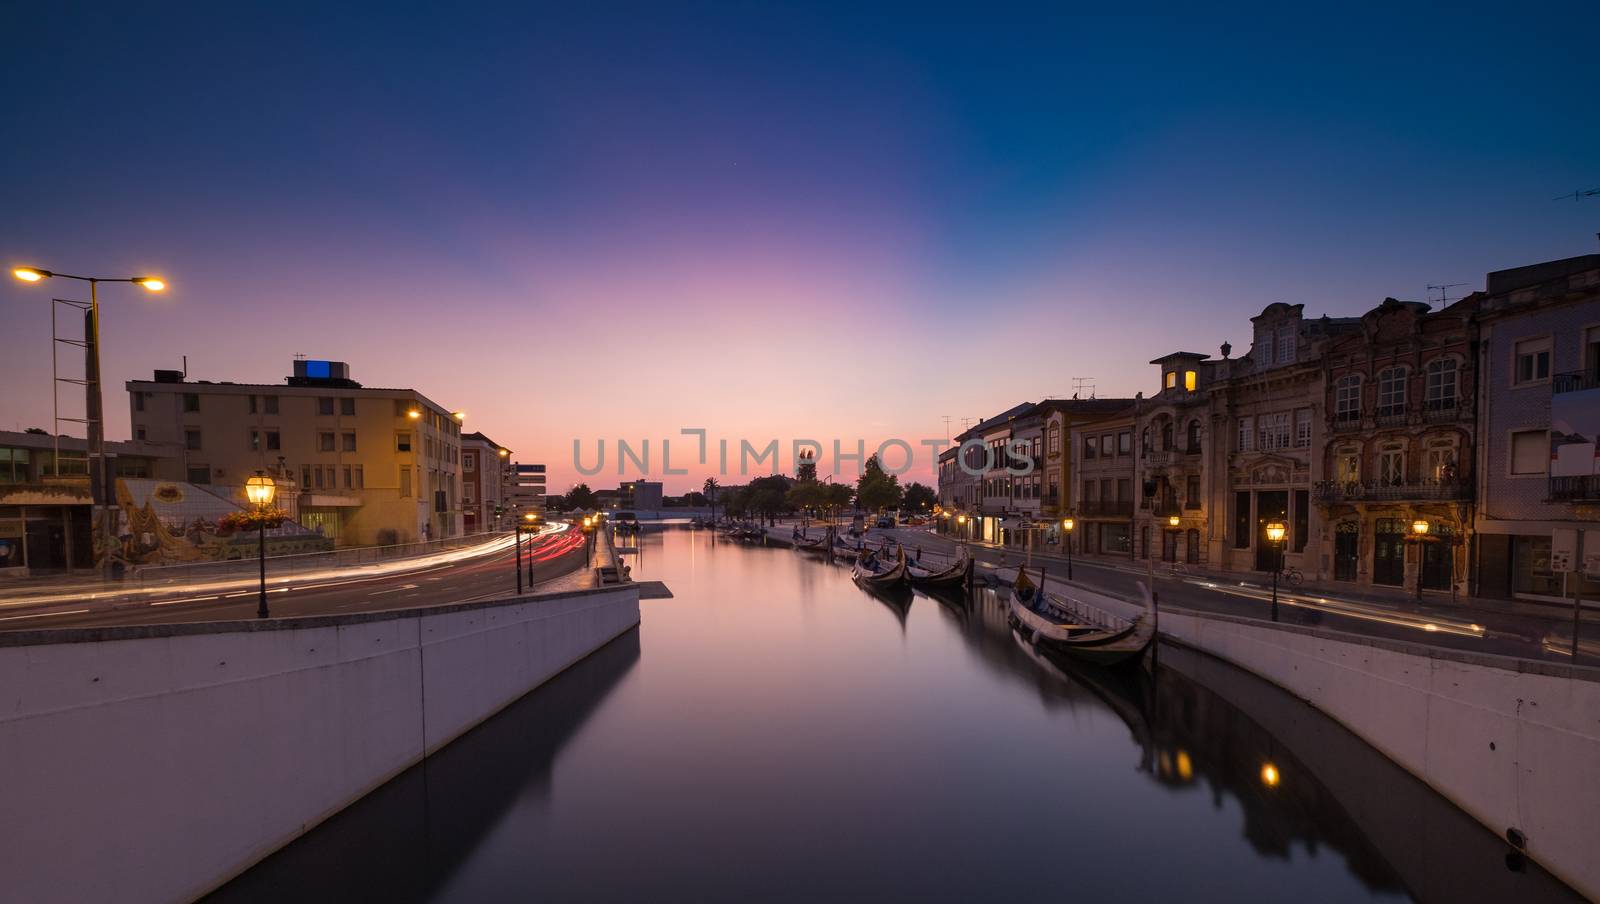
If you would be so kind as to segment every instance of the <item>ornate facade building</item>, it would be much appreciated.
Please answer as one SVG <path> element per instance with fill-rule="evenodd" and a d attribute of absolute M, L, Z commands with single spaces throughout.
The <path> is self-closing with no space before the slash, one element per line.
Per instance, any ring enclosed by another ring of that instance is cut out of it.
<path fill-rule="evenodd" d="M 1470 297 L 1435 312 L 1426 304 L 1388 299 L 1360 318 L 1360 329 L 1331 342 L 1323 360 L 1326 443 L 1322 444 L 1322 477 L 1316 485 L 1316 501 L 1328 527 L 1318 548 L 1328 580 L 1372 586 L 1429 590 L 1466 593 L 1468 538 L 1473 516 L 1471 463 L 1474 459 L 1476 382 L 1473 356 L 1475 299 Z M 1412 529 L 1418 521 L 1428 524 L 1425 543 Z"/>

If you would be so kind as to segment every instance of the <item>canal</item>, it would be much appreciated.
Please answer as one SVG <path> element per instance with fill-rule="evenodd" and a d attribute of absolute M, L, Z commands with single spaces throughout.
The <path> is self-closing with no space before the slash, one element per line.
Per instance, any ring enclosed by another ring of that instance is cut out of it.
<path fill-rule="evenodd" d="M 216 892 L 215 901 L 532 901 L 965 900 L 1011 898 L 1217 901 L 1560 901 L 1577 897 L 1410 775 L 1304 704 L 1244 673 L 1181 648 L 1162 647 L 1155 670 L 1085 671 L 1037 657 L 1006 625 L 1004 597 L 983 589 L 964 598 L 887 601 L 858 590 L 846 569 L 791 550 L 744 546 L 697 531 L 668 529 L 643 536 L 633 574 L 666 582 L 676 598 L 644 601 L 641 625 Z"/>

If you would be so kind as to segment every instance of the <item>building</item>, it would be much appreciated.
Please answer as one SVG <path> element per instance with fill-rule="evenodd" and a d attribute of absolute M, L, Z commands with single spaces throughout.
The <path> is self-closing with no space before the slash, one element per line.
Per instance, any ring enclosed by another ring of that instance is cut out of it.
<path fill-rule="evenodd" d="M 519 516 L 528 512 L 541 513 L 545 510 L 547 495 L 546 468 L 545 464 L 528 464 L 517 462 L 505 470 L 502 494 L 502 502 L 506 509 Z"/>
<path fill-rule="evenodd" d="M 93 511 L 88 474 L 88 448 L 85 439 L 44 433 L 0 431 L 0 578 L 27 576 L 34 573 L 96 568 Z M 147 442 L 106 442 L 107 468 L 116 483 L 128 479 L 172 480 L 181 477 L 181 467 L 166 449 Z"/>
<path fill-rule="evenodd" d="M 461 502 L 464 532 L 470 534 L 500 529 L 503 518 L 503 494 L 510 451 L 496 443 L 480 432 L 461 435 Z"/>
<path fill-rule="evenodd" d="M 1095 419 L 1083 417 L 1066 421 L 1071 427 L 1058 427 L 1054 419 L 1067 413 L 1056 412 L 1047 431 L 1046 449 L 1047 465 L 1053 468 L 1058 457 L 1061 461 L 1062 482 L 1069 494 L 1057 517 L 1074 516 L 1073 546 L 1077 551 L 1088 554 L 1132 555 L 1133 517 L 1138 488 L 1135 445 L 1136 415 L 1135 400 L 1113 400 L 1121 409 Z M 1047 504 L 1052 494 L 1047 488 Z"/>
<path fill-rule="evenodd" d="M 1478 395 L 1476 465 L 1477 506 L 1475 511 L 1476 595 L 1499 598 L 1569 599 L 1575 590 L 1592 600 L 1600 593 L 1600 581 L 1557 571 L 1552 560 L 1552 533 L 1566 528 L 1595 532 L 1600 514 L 1595 436 L 1600 432 L 1600 254 L 1488 273 L 1484 293 L 1476 297 L 1478 336 L 1477 368 L 1482 388 Z"/>
<path fill-rule="evenodd" d="M 293 499 L 300 523 L 341 545 L 383 545 L 460 535 L 462 531 L 460 468 L 461 439 L 459 417 L 413 389 L 368 388 L 350 379 L 347 365 L 340 362 L 297 360 L 284 384 L 254 384 L 187 380 L 177 371 L 157 371 L 152 380 L 127 382 L 135 438 L 172 450 L 188 483 L 240 486 L 258 470 L 273 476 Z"/>
<path fill-rule="evenodd" d="M 663 483 L 639 479 L 622 484 L 619 488 L 619 506 L 624 509 L 651 511 L 658 510 L 662 507 L 663 491 Z"/>
<path fill-rule="evenodd" d="M 1208 504 L 1215 492 L 1212 487 L 1222 469 L 1217 465 L 1214 438 L 1218 416 L 1213 409 L 1212 388 L 1228 365 L 1200 353 L 1177 351 L 1148 362 L 1158 368 L 1158 390 L 1147 398 L 1141 395 L 1135 407 L 1138 505 L 1133 514 L 1134 555 L 1147 558 L 1159 555 L 1164 561 L 1206 565 L 1215 562 L 1216 531 L 1215 506 Z M 1082 437 L 1085 442 L 1106 443 L 1103 435 Z M 1090 450 L 1081 447 L 1079 457 L 1086 461 Z"/>
<path fill-rule="evenodd" d="M 1415 589 L 1419 579 L 1424 590 L 1466 593 L 1468 539 L 1473 521 L 1476 369 L 1473 364 L 1475 298 L 1470 297 L 1434 312 L 1428 304 L 1387 299 L 1359 319 L 1358 327 L 1332 339 L 1323 352 L 1321 436 L 1312 437 L 1323 458 L 1314 494 L 1323 527 L 1317 533 L 1315 570 L 1320 578 L 1369 587 Z M 1417 541 L 1411 526 L 1421 519 L 1430 525 L 1428 542 Z"/>

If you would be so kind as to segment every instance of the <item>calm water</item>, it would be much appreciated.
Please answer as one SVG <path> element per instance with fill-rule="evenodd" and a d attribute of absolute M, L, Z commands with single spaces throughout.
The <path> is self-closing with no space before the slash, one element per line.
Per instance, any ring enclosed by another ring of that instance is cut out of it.
<path fill-rule="evenodd" d="M 1006 897 L 1079 900 L 1508 901 L 1567 900 L 1567 891 L 1530 864 L 1516 872 L 1503 843 L 1343 730 L 1269 685 L 1182 649 L 1162 648 L 1155 673 L 1074 672 L 1035 657 L 1007 628 L 1003 598 L 879 600 L 855 588 L 846 570 L 788 550 L 750 548 L 685 530 L 646 534 L 635 575 L 667 581 L 677 598 L 644 602 L 642 625 L 218 892 L 217 901 L 970 900 Z"/>

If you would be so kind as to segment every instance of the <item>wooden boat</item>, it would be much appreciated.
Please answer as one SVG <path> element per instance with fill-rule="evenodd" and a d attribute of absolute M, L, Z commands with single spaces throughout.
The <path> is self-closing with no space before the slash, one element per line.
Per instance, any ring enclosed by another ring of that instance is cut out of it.
<path fill-rule="evenodd" d="M 832 541 L 831 527 L 822 537 L 813 539 L 805 536 L 803 533 L 793 536 L 792 541 L 794 548 L 804 551 L 817 552 L 824 552 L 828 550 Z"/>
<path fill-rule="evenodd" d="M 907 580 L 906 570 L 907 566 L 903 551 L 892 564 L 885 562 L 882 556 L 870 550 L 864 550 L 857 558 L 853 568 L 852 576 L 859 583 L 870 588 L 879 589 L 905 586 Z"/>
<path fill-rule="evenodd" d="M 1146 612 L 1135 618 L 1124 627 L 1112 628 L 1079 623 L 1071 613 L 1053 603 L 1048 595 L 1028 577 L 1025 567 L 1020 569 L 1009 600 L 1010 614 L 1033 643 L 1043 645 L 1077 659 L 1102 665 L 1114 665 L 1142 654 L 1154 638 L 1156 630 L 1153 603 L 1148 589 L 1144 588 Z"/>
<path fill-rule="evenodd" d="M 925 566 L 918 560 L 908 560 L 907 567 L 908 578 L 913 585 L 920 588 L 959 587 L 969 585 L 976 562 L 968 555 L 964 554 L 959 560 L 944 569 L 936 569 Z"/>

